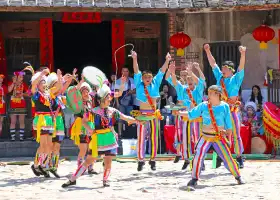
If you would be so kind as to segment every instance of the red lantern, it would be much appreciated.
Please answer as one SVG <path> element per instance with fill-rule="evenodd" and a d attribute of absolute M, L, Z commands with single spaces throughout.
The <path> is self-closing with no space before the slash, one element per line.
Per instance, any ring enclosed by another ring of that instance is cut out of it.
<path fill-rule="evenodd" d="M 274 36 L 275 38 L 275 33 L 273 29 L 265 25 L 261 25 L 261 26 L 256 28 L 253 32 L 253 35 L 254 39 L 260 42 L 260 48 L 263 49 L 267 49 L 267 42 L 273 40 Z"/>
<path fill-rule="evenodd" d="M 185 48 L 190 45 L 191 41 L 191 38 L 187 35 L 182 32 L 179 32 L 175 34 L 170 37 L 170 42 L 171 46 L 175 47 L 176 49 L 177 47 L 177 56 L 184 56 L 184 48 Z"/>

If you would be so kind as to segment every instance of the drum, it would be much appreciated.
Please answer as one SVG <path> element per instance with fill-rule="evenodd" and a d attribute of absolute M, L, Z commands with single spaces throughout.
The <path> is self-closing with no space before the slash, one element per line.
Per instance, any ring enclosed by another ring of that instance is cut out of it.
<path fill-rule="evenodd" d="M 91 66 L 88 66 L 83 69 L 82 74 L 86 82 L 92 86 L 96 86 L 100 88 L 107 80 L 106 76 L 105 75 L 102 71 L 95 67 Z"/>
<path fill-rule="evenodd" d="M 67 107 L 75 114 L 77 114 L 81 112 L 83 108 L 83 102 L 81 93 L 75 86 L 71 86 L 67 89 L 66 93 L 66 97 Z"/>
<path fill-rule="evenodd" d="M 276 148 L 280 147 L 280 110 L 277 106 L 270 102 L 266 102 L 263 107 L 263 122 L 265 135 L 269 142 L 271 142 L 274 146 Z"/>
<path fill-rule="evenodd" d="M 257 137 L 253 137 L 251 140 L 251 153 L 254 154 L 264 154 L 267 150 L 267 146 L 266 142 L 262 137 L 256 136 Z"/>

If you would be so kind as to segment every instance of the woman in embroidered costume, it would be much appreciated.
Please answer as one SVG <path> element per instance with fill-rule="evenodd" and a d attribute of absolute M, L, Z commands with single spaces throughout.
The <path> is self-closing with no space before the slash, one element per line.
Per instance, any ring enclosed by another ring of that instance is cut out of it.
<path fill-rule="evenodd" d="M 40 145 L 37 151 L 35 158 L 34 163 L 31 167 L 33 171 L 36 176 L 40 176 L 42 173 L 46 177 L 50 177 L 50 176 L 47 170 L 47 166 L 51 158 L 52 148 L 53 148 L 52 141 L 53 132 L 55 131 L 55 112 L 58 107 L 57 99 L 53 99 L 51 94 L 47 87 L 47 79 L 46 75 L 49 74 L 49 70 L 46 69 L 41 72 L 37 72 L 32 78 L 32 86 L 31 90 L 32 94 L 32 99 L 35 105 L 36 111 L 35 116 L 33 122 L 33 129 L 37 131 L 37 136 L 36 140 Z M 61 74 L 59 69 L 57 73 L 59 77 Z M 57 93 L 58 87 L 57 90 L 53 90 L 52 92 Z"/>
<path fill-rule="evenodd" d="M 138 137 L 138 148 L 137 146 L 138 165 L 137 170 L 141 172 L 145 164 L 144 160 L 145 156 L 145 148 L 146 128 L 150 123 L 151 153 L 149 164 L 152 170 L 156 170 L 156 163 L 155 161 L 157 153 L 158 145 L 159 123 L 159 120 L 163 120 L 159 110 L 156 107 L 157 103 L 156 102 L 160 96 L 159 91 L 162 80 L 171 59 L 169 52 L 166 56 L 166 60 L 164 64 L 155 77 L 153 77 L 152 73 L 148 71 L 141 72 L 139 69 L 136 52 L 133 51 L 132 53 L 134 73 L 134 81 L 136 88 L 136 97 L 140 102 L 140 111 L 133 113 L 137 120 L 144 120 L 147 122 L 144 124 L 139 124 L 137 129 Z"/>
<path fill-rule="evenodd" d="M 184 104 L 188 110 L 192 108 L 198 104 L 202 102 L 205 85 L 205 78 L 202 72 L 199 67 L 199 63 L 188 63 L 187 68 L 186 66 L 187 72 L 187 85 L 182 85 L 176 78 L 175 71 L 176 67 L 174 62 L 172 62 L 169 68 L 169 74 L 171 74 L 171 77 L 167 79 L 176 89 L 177 87 L 177 92 L 181 92 L 182 99 L 184 100 Z M 191 141 L 196 144 L 200 135 L 200 129 L 201 117 L 190 121 L 183 118 L 181 121 L 181 126 L 176 130 L 182 132 L 182 142 L 178 145 L 181 152 L 182 157 L 185 161 L 182 169 L 185 170 L 190 163 L 190 159 L 194 150 L 192 147 Z M 199 79 L 192 71 L 193 66 L 198 70 L 200 77 Z M 175 161 L 179 160 L 181 156 L 176 156 Z"/>
<path fill-rule="evenodd" d="M 244 167 L 242 156 L 244 149 L 240 134 L 240 127 L 241 125 L 238 112 L 239 112 L 239 105 L 241 104 L 238 98 L 238 93 L 244 78 L 245 57 L 246 51 L 246 47 L 240 46 L 239 49 L 241 55 L 238 70 L 234 75 L 235 70 L 234 67 L 234 63 L 231 61 L 225 61 L 222 65 L 221 71 L 216 63 L 215 59 L 212 55 L 210 50 L 210 46 L 207 44 L 205 44 L 204 47 L 209 63 L 211 66 L 218 85 L 222 87 L 223 95 L 223 101 L 227 102 L 230 105 L 232 118 L 233 128 L 234 150 L 237 155 L 236 159 L 238 163 L 240 168 Z M 221 166 L 221 159 L 217 159 L 217 167 Z"/>
<path fill-rule="evenodd" d="M 50 92 L 51 96 L 51 101 L 56 101 L 57 109 L 52 111 L 55 119 L 54 130 L 53 134 L 52 143 L 51 160 L 49 163 L 49 170 L 55 177 L 59 178 L 61 177 L 57 174 L 57 170 L 59 162 L 59 158 L 61 142 L 62 142 L 65 136 L 64 129 L 64 125 L 62 113 L 62 108 L 63 110 L 65 106 L 61 96 L 62 88 L 63 87 L 62 82 L 62 77 L 61 72 L 59 69 L 57 74 L 53 72 L 47 77 L 47 86 Z M 67 84 L 66 87 L 68 87 Z"/>
<path fill-rule="evenodd" d="M 261 119 L 257 116 L 257 105 L 253 102 L 247 102 L 245 105 L 245 112 L 243 116 L 242 117 L 242 124 L 246 125 L 244 126 L 249 126 L 251 127 L 252 137 L 256 136 L 262 133 L 261 127 L 262 127 Z"/>
<path fill-rule="evenodd" d="M 23 77 L 26 73 L 23 71 L 17 71 L 19 72 L 14 72 L 14 75 L 11 82 L 8 83 L 8 93 L 12 93 L 10 103 L 10 109 L 14 112 L 16 112 L 18 108 L 19 109 L 25 109 L 26 107 L 26 103 L 24 97 L 24 96 L 28 96 L 27 91 L 28 91 L 28 87 L 23 81 Z M 10 115 L 11 121 L 10 125 L 11 141 L 15 141 L 16 132 L 15 128 L 17 119 L 18 116 L 19 118 L 19 122 L 20 128 L 19 132 L 20 140 L 23 141 L 24 137 L 25 122 L 24 121 L 26 113 L 17 114 L 11 113 Z"/>
<path fill-rule="evenodd" d="M 90 134 L 85 127 L 82 122 L 83 118 L 87 119 L 87 124 L 92 130 L 94 127 L 93 118 L 91 113 L 90 112 L 90 111 L 93 107 L 93 100 L 90 94 L 92 90 L 89 84 L 85 82 L 83 76 L 82 79 L 76 87 L 81 93 L 83 102 L 83 108 L 81 113 L 75 115 L 75 120 L 71 127 L 70 134 L 71 132 L 71 138 L 78 147 L 79 148 L 79 152 L 77 160 L 77 166 L 79 167 L 86 159 L 86 155 L 88 150 L 88 146 L 89 138 Z M 93 161 L 88 167 L 88 174 L 98 174 L 94 171 L 93 166 Z"/>
<path fill-rule="evenodd" d="M 7 88 L 3 83 L 5 76 L 2 74 L 0 74 L 0 137 L 2 133 L 2 128 L 3 118 L 6 114 L 6 103 L 5 103 L 7 92 Z"/>
<path fill-rule="evenodd" d="M 217 153 L 222 159 L 225 164 L 225 166 L 231 173 L 235 178 L 240 185 L 245 183 L 242 179 L 238 167 L 233 158 L 230 151 L 230 143 L 226 139 L 224 135 L 228 135 L 228 138 L 231 138 L 232 131 L 232 127 L 231 116 L 229 105 L 221 100 L 222 94 L 222 90 L 219 86 L 213 85 L 208 90 L 209 101 L 200 103 L 195 107 L 189 111 L 179 111 L 179 115 L 186 117 L 190 120 L 195 119 L 201 116 L 203 121 L 202 132 L 201 136 L 196 146 L 196 152 L 193 161 L 192 178 L 188 184 L 188 189 L 193 190 L 197 183 L 206 154 L 210 147 L 214 146 L 213 147 Z"/>
<path fill-rule="evenodd" d="M 108 178 L 111 170 L 112 159 L 116 156 L 117 152 L 118 145 L 117 140 L 117 136 L 114 130 L 114 124 L 117 120 L 121 119 L 126 121 L 129 123 L 136 123 L 136 120 L 134 118 L 124 115 L 119 111 L 109 106 L 112 99 L 111 92 L 110 88 L 104 83 L 98 90 L 95 100 L 97 106 L 91 110 L 92 116 L 93 123 L 94 129 L 88 125 L 89 118 L 83 118 L 83 126 L 86 128 L 87 132 L 91 134 L 91 140 L 89 144 L 89 147 L 91 151 L 87 157 L 86 161 L 81 164 L 76 171 L 72 176 L 69 181 L 62 185 L 63 188 L 76 184 L 76 179 L 80 177 L 91 163 L 97 159 L 98 155 L 104 155 L 104 165 L 103 184 L 104 188 L 109 186 L 108 182 Z"/>

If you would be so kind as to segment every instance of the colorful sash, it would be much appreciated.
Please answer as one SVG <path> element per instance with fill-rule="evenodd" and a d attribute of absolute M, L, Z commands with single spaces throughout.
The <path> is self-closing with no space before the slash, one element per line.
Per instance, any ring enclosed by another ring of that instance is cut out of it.
<path fill-rule="evenodd" d="M 197 106 L 196 102 L 193 97 L 193 96 L 189 87 L 187 88 L 186 89 L 187 93 L 189 98 L 190 98 L 191 101 L 195 108 L 196 105 Z"/>
<path fill-rule="evenodd" d="M 156 109 L 156 108 L 153 104 L 152 98 L 151 97 L 145 85 L 144 87 L 144 91 L 149 104 L 150 104 L 151 107 L 154 112 L 156 117 L 161 120 L 163 120 L 163 118 L 160 113 L 160 111 Z"/>
<path fill-rule="evenodd" d="M 235 101 L 233 101 L 233 100 L 229 98 L 225 85 L 224 80 L 224 79 L 223 77 L 220 81 L 220 84 L 222 88 L 223 94 L 223 95 L 222 99 L 230 105 L 230 108 L 231 112 L 237 112 L 238 110 L 238 108 L 241 104 L 241 102 L 237 100 Z"/>

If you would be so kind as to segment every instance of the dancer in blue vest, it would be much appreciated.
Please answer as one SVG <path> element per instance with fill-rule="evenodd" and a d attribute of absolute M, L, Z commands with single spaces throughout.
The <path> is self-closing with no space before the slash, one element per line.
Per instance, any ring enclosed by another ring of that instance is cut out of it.
<path fill-rule="evenodd" d="M 246 47 L 240 46 L 239 49 L 241 55 L 238 70 L 234 75 L 235 70 L 234 67 L 234 63 L 231 61 L 226 61 L 222 64 L 222 68 L 220 69 L 211 53 L 210 47 L 207 43 L 204 47 L 209 63 L 211 66 L 218 85 L 221 86 L 223 94 L 223 101 L 227 102 L 230 106 L 231 112 L 231 119 L 233 124 L 233 128 L 234 150 L 237 155 L 237 162 L 239 163 L 239 167 L 242 168 L 244 167 L 243 160 L 241 156 L 244 150 L 243 145 L 240 134 L 240 128 L 241 124 L 238 115 L 240 102 L 238 99 L 238 93 L 244 78 L 244 71 L 245 61 Z M 218 159 L 217 166 L 218 168 L 221 164 L 221 159 Z"/>

